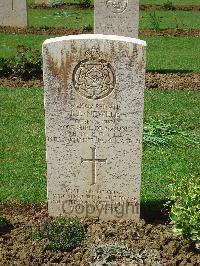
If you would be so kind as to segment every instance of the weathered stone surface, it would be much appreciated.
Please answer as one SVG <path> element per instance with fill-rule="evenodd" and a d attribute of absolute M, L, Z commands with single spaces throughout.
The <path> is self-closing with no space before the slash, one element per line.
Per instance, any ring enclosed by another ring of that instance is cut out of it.
<path fill-rule="evenodd" d="M 100 34 L 117 35 L 129 37 L 138 38 L 139 16 L 139 0 L 96 0 L 95 3 L 95 30 L 94 30 L 96 34 Z"/>
<path fill-rule="evenodd" d="M 135 39 L 116 36 L 100 35 L 76 35 L 46 40 L 43 45 L 45 96 L 45 113 L 48 187 L 48 207 L 50 215 L 88 216 L 99 217 L 104 220 L 121 218 L 128 219 L 139 219 L 141 167 L 141 154 L 143 119 L 143 95 L 145 80 L 145 42 Z"/>
<path fill-rule="evenodd" d="M 0 0 L 0 26 L 22 27 L 27 27 L 28 23 L 28 17 L 27 13 L 28 13 L 27 5 L 27 1 L 25 0 Z"/>

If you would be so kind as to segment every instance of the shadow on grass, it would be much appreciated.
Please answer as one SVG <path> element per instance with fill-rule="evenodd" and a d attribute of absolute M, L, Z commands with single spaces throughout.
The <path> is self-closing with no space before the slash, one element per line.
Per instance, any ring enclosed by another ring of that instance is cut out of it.
<path fill-rule="evenodd" d="M 151 223 L 160 223 L 169 221 L 169 207 L 166 206 L 166 201 L 162 200 L 157 200 L 159 201 L 151 201 L 143 203 L 141 203 L 141 211 L 140 218 L 145 220 L 146 222 Z"/>

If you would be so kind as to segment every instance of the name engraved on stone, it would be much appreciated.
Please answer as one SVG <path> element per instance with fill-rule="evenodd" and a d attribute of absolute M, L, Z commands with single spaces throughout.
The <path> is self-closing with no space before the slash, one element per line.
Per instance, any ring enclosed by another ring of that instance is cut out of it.
<path fill-rule="evenodd" d="M 110 7 L 111 9 L 114 14 L 119 13 L 123 13 L 126 9 L 128 5 L 128 0 L 107 0 L 106 5 L 109 9 Z"/>
<path fill-rule="evenodd" d="M 102 163 L 106 163 L 107 161 L 107 159 L 97 159 L 96 156 L 96 147 L 91 147 L 92 151 L 92 159 L 83 159 L 81 156 L 81 165 L 84 162 L 92 162 L 92 181 L 91 185 L 97 184 L 96 183 L 96 164 L 97 162 Z"/>
<path fill-rule="evenodd" d="M 87 99 L 91 99 L 95 100 L 102 99 L 109 95 L 113 90 L 115 86 L 116 80 L 113 68 L 109 63 L 102 58 L 102 54 L 100 53 L 99 49 L 93 48 L 85 52 L 86 59 L 78 63 L 74 69 L 72 78 L 74 87 L 79 94 Z"/>

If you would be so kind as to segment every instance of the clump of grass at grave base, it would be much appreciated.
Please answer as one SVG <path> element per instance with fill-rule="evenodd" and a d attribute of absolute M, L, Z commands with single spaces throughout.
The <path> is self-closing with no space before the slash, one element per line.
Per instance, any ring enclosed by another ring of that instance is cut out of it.
<path fill-rule="evenodd" d="M 4 217 L 2 216 L 0 216 L 0 232 L 5 231 L 7 228 L 8 230 L 8 228 L 10 225 L 9 221 Z"/>
<path fill-rule="evenodd" d="M 161 265 L 153 250 L 139 249 L 141 250 L 137 249 L 134 250 L 129 248 L 124 245 L 119 243 L 120 244 L 110 245 L 96 245 L 92 246 L 91 252 L 92 254 L 92 262 L 89 264 L 92 266 L 102 265 L 109 266 L 117 264 L 115 265 L 122 265 L 120 264 L 127 265 L 142 265 L 145 263 L 151 263 L 152 266 L 157 266 Z"/>
<path fill-rule="evenodd" d="M 93 30 L 93 26 L 90 24 L 85 24 L 87 25 L 83 25 L 82 28 L 83 30 L 88 31 L 92 31 Z"/>
<path fill-rule="evenodd" d="M 175 6 L 173 4 L 171 0 L 165 0 L 167 1 L 163 3 L 163 9 L 170 10 L 175 10 Z"/>
<path fill-rule="evenodd" d="M 170 200 L 171 206 L 171 210 L 170 217 L 173 223 L 173 232 L 177 235 L 181 235 L 185 238 L 191 242 L 195 243 L 196 247 L 200 250 L 200 176 L 186 176 L 180 179 L 175 176 L 170 177 L 170 188 L 171 196 Z"/>
<path fill-rule="evenodd" d="M 53 218 L 51 217 L 46 213 L 36 213 L 35 218 L 35 226 L 33 229 L 32 234 L 32 238 L 35 240 L 44 240 L 47 244 L 46 248 L 50 250 L 54 250 L 67 251 L 72 249 L 80 245 L 81 245 L 82 241 L 84 240 L 85 234 L 84 230 L 81 224 L 76 220 L 71 218 L 57 217 Z"/>

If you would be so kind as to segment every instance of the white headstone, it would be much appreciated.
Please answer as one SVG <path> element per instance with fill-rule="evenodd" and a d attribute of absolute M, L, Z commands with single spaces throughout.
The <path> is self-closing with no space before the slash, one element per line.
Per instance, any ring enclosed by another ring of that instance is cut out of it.
<path fill-rule="evenodd" d="M 45 113 L 46 135 L 47 165 L 48 193 L 48 208 L 50 215 L 85 216 L 98 217 L 105 220 L 122 218 L 139 220 L 141 169 L 141 158 L 143 119 L 143 107 L 145 79 L 145 42 L 140 40 L 116 36 L 100 35 L 77 35 L 46 40 L 43 45 L 45 96 Z"/>
<path fill-rule="evenodd" d="M 28 23 L 28 17 L 27 12 L 28 14 L 27 1 L 25 0 L 0 0 L 0 26 L 22 27 L 27 27 Z"/>
<path fill-rule="evenodd" d="M 97 34 L 101 34 L 116 35 L 129 37 L 138 38 L 139 16 L 139 0 L 95 0 L 95 28 L 94 32 Z"/>

